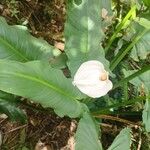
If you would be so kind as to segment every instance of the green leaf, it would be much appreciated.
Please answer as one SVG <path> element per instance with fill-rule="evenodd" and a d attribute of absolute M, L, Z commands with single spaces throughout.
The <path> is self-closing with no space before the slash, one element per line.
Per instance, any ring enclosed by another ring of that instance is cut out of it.
<path fill-rule="evenodd" d="M 134 28 L 134 32 L 136 33 L 133 33 L 134 37 L 137 33 L 143 32 L 142 31 L 144 28 L 148 30 L 143 36 L 143 37 L 140 38 L 134 46 L 131 52 L 131 56 L 130 54 L 131 58 L 132 58 L 136 61 L 140 61 L 140 59 L 146 59 L 147 57 L 150 53 L 150 41 L 149 43 L 150 39 L 150 21 L 148 19 L 142 18 L 136 18 L 135 21 L 137 21 L 133 23 L 133 27 L 131 28 Z"/>
<path fill-rule="evenodd" d="M 131 83 L 137 87 L 140 92 L 141 88 L 144 88 L 145 92 L 145 93 L 149 94 L 150 92 L 150 79 L 149 81 L 150 74 L 150 70 L 147 71 L 140 75 L 129 81 Z M 123 70 L 123 72 L 125 76 L 126 77 L 136 72 L 136 70 L 127 70 L 129 71 Z"/>
<path fill-rule="evenodd" d="M 68 0 L 67 11 L 67 18 L 65 26 L 65 38 L 66 40 L 65 51 L 69 59 L 68 64 L 70 71 L 71 69 L 72 77 L 82 63 L 89 60 L 98 60 L 102 62 L 108 70 L 108 68 L 109 64 L 104 55 L 104 51 L 100 43 L 102 40 L 104 35 L 101 28 L 100 11 L 101 13 L 101 0 L 94 0 L 96 1 L 86 0 L 78 1 L 70 0 L 69 2 Z"/>
<path fill-rule="evenodd" d="M 150 31 L 146 33 L 136 44 L 133 48 L 130 57 L 131 55 L 131 59 L 132 58 L 136 61 L 140 61 L 139 58 L 142 59 L 146 59 L 147 57 L 150 53 L 150 41 L 149 43 L 150 39 Z"/>
<path fill-rule="evenodd" d="M 108 149 L 109 150 L 130 150 L 131 142 L 131 129 L 130 128 L 127 128 L 123 129 L 115 139 L 112 144 Z"/>
<path fill-rule="evenodd" d="M 11 100 L 9 99 L 15 100 L 16 97 L 12 94 L 1 91 L 0 92 L 0 99 Z"/>
<path fill-rule="evenodd" d="M 52 56 L 52 50 L 55 49 L 46 42 L 46 41 L 38 39 L 30 35 L 25 26 L 18 26 L 20 25 L 11 26 L 7 24 L 4 18 L 0 17 L 0 59 L 5 59 L 14 60 L 18 61 L 25 62 L 33 60 L 37 60 L 46 59 Z"/>
<path fill-rule="evenodd" d="M 137 23 L 145 28 L 150 29 L 150 20 L 149 20 L 145 18 L 141 18 L 137 17 L 136 19 L 135 17 L 135 20 Z"/>
<path fill-rule="evenodd" d="M 150 132 L 150 100 L 149 97 L 146 101 L 144 108 L 142 117 L 143 119 L 143 123 L 145 126 L 146 131 L 149 132 Z"/>
<path fill-rule="evenodd" d="M 17 62 L 1 60 L 0 63 L 0 90 L 17 95 L 31 99 L 36 102 L 41 104 L 46 107 L 50 107 L 54 108 L 54 111 L 60 116 L 69 115 L 67 116 L 74 117 L 79 117 L 86 108 L 84 104 L 83 104 L 76 100 L 79 99 L 83 98 L 83 96 L 79 91 L 77 88 L 75 88 L 71 82 L 71 80 L 66 78 L 61 71 L 53 68 L 50 68 L 48 64 L 37 61 L 30 62 L 26 63 L 17 63 Z"/>
<path fill-rule="evenodd" d="M 143 0 L 144 4 L 148 7 L 150 7 L 150 1 L 148 0 Z"/>
<path fill-rule="evenodd" d="M 51 67 L 58 69 L 61 69 L 66 68 L 67 64 L 66 66 L 67 58 L 66 54 L 63 53 L 58 56 L 54 58 L 51 58 L 49 62 L 50 62 Z"/>
<path fill-rule="evenodd" d="M 17 107 L 17 102 L 13 99 L 6 99 L 8 100 L 4 99 L 0 99 L 0 113 L 4 113 L 5 114 L 13 121 L 21 121 L 19 122 L 25 123 L 27 118 L 26 117 L 25 113 L 20 109 Z"/>
<path fill-rule="evenodd" d="M 27 122 L 26 121 L 26 116 L 24 112 L 16 106 L 18 105 L 17 97 L 11 94 L 1 91 L 0 92 L 0 113 L 4 113 L 5 114 L 13 121 L 19 121 L 23 123 Z"/>
<path fill-rule="evenodd" d="M 102 146 L 99 140 L 99 134 L 98 127 L 95 120 L 92 117 L 88 112 L 85 112 L 79 122 L 77 130 L 75 137 L 76 142 L 75 145 L 75 150 L 102 150 Z"/>

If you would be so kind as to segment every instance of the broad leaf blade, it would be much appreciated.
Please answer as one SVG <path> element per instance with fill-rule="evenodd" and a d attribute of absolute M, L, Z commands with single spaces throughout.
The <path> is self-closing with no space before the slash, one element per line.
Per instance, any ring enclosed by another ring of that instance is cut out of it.
<path fill-rule="evenodd" d="M 150 132 L 150 98 L 148 99 L 147 99 L 145 104 L 142 117 L 143 119 L 143 123 L 145 126 L 146 131 L 149 132 Z"/>
<path fill-rule="evenodd" d="M 112 144 L 108 149 L 109 150 L 130 150 L 131 142 L 131 132 L 130 134 L 131 130 L 130 128 L 126 128 L 124 129 L 123 129 L 115 139 Z"/>
<path fill-rule="evenodd" d="M 68 0 L 67 19 L 65 27 L 65 38 L 66 40 L 65 51 L 67 55 L 69 60 L 68 63 L 69 68 L 73 76 L 76 71 L 81 64 L 82 63 L 89 60 L 98 60 L 105 64 L 105 66 L 108 70 L 108 62 L 105 58 L 103 49 L 100 45 L 100 43 L 103 37 L 103 33 L 101 29 L 100 13 L 101 11 L 101 1 L 99 0 L 92 1 L 90 0 L 86 0 L 78 1 L 70 0 L 69 2 Z"/>
<path fill-rule="evenodd" d="M 46 42 L 46 41 L 38 39 L 34 37 L 29 34 L 26 27 L 22 26 L 11 26 L 7 24 L 4 18 L 0 17 L 0 59 L 5 59 L 14 60 L 18 61 L 25 62 L 33 60 L 38 60 L 45 59 L 52 56 L 52 50 L 55 49 Z"/>
<path fill-rule="evenodd" d="M 34 101 L 39 103 L 46 107 L 52 107 L 58 115 L 62 116 L 67 115 L 71 117 L 79 117 L 82 113 L 84 105 L 80 103 L 80 102 L 76 100 L 82 98 L 81 93 L 72 85 L 71 80 L 66 78 L 61 71 L 56 69 L 50 68 L 48 64 L 32 61 L 34 62 L 23 63 L 19 63 L 11 61 L 2 61 L 4 60 L 0 61 L 0 90 L 17 95 L 24 97 L 30 98 Z"/>
<path fill-rule="evenodd" d="M 102 146 L 99 140 L 99 136 L 97 135 L 99 135 L 95 120 L 93 120 L 95 119 L 91 117 L 89 113 L 85 112 L 82 118 L 80 119 L 76 134 L 76 140 L 75 149 L 78 150 L 102 150 Z"/>

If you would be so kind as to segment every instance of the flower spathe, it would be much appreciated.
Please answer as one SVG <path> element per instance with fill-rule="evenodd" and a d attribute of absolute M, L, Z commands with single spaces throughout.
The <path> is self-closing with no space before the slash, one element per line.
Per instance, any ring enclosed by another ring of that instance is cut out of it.
<path fill-rule="evenodd" d="M 100 62 L 96 60 L 93 60 L 82 63 L 81 65 L 77 71 L 74 77 L 73 84 L 73 85 L 77 86 L 80 91 L 85 94 L 89 96 L 89 97 L 96 98 L 106 95 L 112 88 L 113 87 L 112 83 L 109 79 L 108 75 L 109 75 L 107 71 L 104 69 L 104 65 Z"/>

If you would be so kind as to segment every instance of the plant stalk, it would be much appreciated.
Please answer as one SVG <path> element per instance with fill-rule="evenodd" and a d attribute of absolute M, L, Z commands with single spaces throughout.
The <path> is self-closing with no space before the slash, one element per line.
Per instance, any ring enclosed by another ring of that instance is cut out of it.
<path fill-rule="evenodd" d="M 134 103 L 139 102 L 146 99 L 146 97 L 144 96 L 140 97 L 130 100 L 127 100 L 121 103 L 117 103 L 113 105 L 111 105 L 107 107 L 103 108 L 99 110 L 93 111 L 92 113 L 93 115 L 104 114 L 110 113 L 110 109 L 113 108 L 124 106 L 126 106 Z"/>
<path fill-rule="evenodd" d="M 125 84 L 131 80 L 144 73 L 150 70 L 150 65 L 146 65 L 148 66 L 145 66 L 136 72 L 131 75 L 130 75 L 127 77 L 121 80 L 117 83 L 114 85 L 113 89 L 114 89 Z"/>
<path fill-rule="evenodd" d="M 133 13 L 136 9 L 136 5 L 135 5 L 133 6 L 132 6 L 130 10 L 125 17 L 118 26 L 111 38 L 109 40 L 107 45 L 105 49 L 105 53 L 109 53 L 108 52 L 110 49 L 110 47 L 114 40 L 116 39 L 117 35 L 123 27 L 128 20 L 132 15 Z"/>
<path fill-rule="evenodd" d="M 111 60 L 110 66 L 110 70 L 113 71 L 120 62 L 132 48 L 143 36 L 149 29 L 148 30 L 147 28 L 143 30 L 142 33 L 141 33 L 132 40 L 134 41 L 130 44 L 129 45 L 124 51 L 120 51 L 112 61 Z"/>

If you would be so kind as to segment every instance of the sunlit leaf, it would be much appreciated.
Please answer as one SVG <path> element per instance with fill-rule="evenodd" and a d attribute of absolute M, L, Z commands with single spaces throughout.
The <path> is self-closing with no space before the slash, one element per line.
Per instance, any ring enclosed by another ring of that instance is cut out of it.
<path fill-rule="evenodd" d="M 36 102 L 41 104 L 46 107 L 50 107 L 55 109 L 54 110 L 58 115 L 62 116 L 67 115 L 71 117 L 79 117 L 86 108 L 85 108 L 84 104 L 83 104 L 76 100 L 79 99 L 83 98 L 83 95 L 79 92 L 77 88 L 75 88 L 71 82 L 71 80 L 66 78 L 63 74 L 62 71 L 52 68 L 50 68 L 48 64 L 36 61 L 25 63 L 19 63 L 11 61 L 7 61 L 1 60 L 0 63 L 0 90 L 17 95 L 31 99 Z"/>
<path fill-rule="evenodd" d="M 76 138 L 75 150 L 102 150 L 102 146 L 99 140 L 99 131 L 97 127 L 98 127 L 96 123 L 96 122 L 92 116 L 89 116 L 91 115 L 85 112 L 83 116 L 80 120 L 78 126 L 77 131 L 75 136 Z"/>
<path fill-rule="evenodd" d="M 115 139 L 112 144 L 108 149 L 109 150 L 130 150 L 131 142 L 131 129 L 130 128 L 127 128 L 123 129 Z"/>
<path fill-rule="evenodd" d="M 39 39 L 36 38 L 30 35 L 25 26 L 23 26 L 15 25 L 11 26 L 7 24 L 4 18 L 0 17 L 0 59 L 9 59 L 18 61 L 25 62 L 33 60 L 39 60 L 48 58 L 52 56 L 52 50 L 55 49 L 46 42 L 46 41 Z"/>
<path fill-rule="evenodd" d="M 100 43 L 103 39 L 104 35 L 101 28 L 101 22 L 100 18 L 101 6 L 101 0 L 97 0 L 93 1 L 89 0 L 84 0 L 78 1 L 70 0 L 69 2 L 68 0 L 67 11 L 67 18 L 65 26 L 65 38 L 66 40 L 65 51 L 67 55 L 69 60 L 68 63 L 69 68 L 73 76 L 76 71 L 81 64 L 82 63 L 88 60 L 98 60 L 104 63 L 106 69 L 108 69 L 109 64 L 108 63 L 104 56 L 104 51 Z"/>

